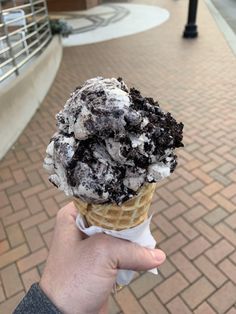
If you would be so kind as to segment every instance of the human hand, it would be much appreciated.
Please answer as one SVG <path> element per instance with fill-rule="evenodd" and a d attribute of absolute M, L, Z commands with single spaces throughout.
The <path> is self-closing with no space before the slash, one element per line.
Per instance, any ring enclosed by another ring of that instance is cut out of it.
<path fill-rule="evenodd" d="M 156 267 L 163 263 L 165 259 L 165 255 L 161 250 L 155 249 L 147 249 L 133 243 L 103 234 L 99 234 L 86 238 L 84 234 L 76 227 L 75 221 L 77 214 L 77 210 L 71 202 L 58 212 L 54 234 L 49 254 L 43 275 L 39 284 L 41 288 L 49 298 L 63 313 L 70 314 L 98 314 L 107 300 L 115 282 L 118 269 L 129 269 L 138 271 L 151 269 Z"/>

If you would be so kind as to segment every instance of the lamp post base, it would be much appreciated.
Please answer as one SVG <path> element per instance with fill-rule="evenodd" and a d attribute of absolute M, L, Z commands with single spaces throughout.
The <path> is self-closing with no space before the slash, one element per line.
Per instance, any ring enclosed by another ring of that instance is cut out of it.
<path fill-rule="evenodd" d="M 185 29 L 183 35 L 184 38 L 196 38 L 198 36 L 197 25 L 193 24 L 192 25 L 190 24 L 189 26 L 189 24 L 185 26 Z"/>

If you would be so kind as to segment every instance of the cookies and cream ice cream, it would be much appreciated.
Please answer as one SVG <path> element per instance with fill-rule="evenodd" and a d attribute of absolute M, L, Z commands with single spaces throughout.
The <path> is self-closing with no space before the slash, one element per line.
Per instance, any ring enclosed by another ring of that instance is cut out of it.
<path fill-rule="evenodd" d="M 174 152 L 175 148 L 183 146 L 182 141 L 183 123 L 177 123 L 170 113 L 165 113 L 152 98 L 143 97 L 138 90 L 133 88 L 129 91 L 122 79 L 96 77 L 87 81 L 73 92 L 62 110 L 56 115 L 58 130 L 52 138 L 47 148 L 44 166 L 50 174 L 49 180 L 56 186 L 70 196 L 78 197 L 88 203 L 115 203 L 120 204 L 137 194 L 138 189 L 147 182 L 158 182 L 171 174 L 177 165 L 177 158 Z"/>

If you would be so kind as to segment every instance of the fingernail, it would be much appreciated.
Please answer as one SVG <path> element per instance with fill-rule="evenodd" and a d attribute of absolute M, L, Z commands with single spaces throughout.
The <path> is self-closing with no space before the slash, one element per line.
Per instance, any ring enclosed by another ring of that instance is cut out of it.
<path fill-rule="evenodd" d="M 159 262 L 164 262 L 164 261 L 166 258 L 166 256 L 164 252 L 160 250 L 153 250 L 155 259 Z"/>

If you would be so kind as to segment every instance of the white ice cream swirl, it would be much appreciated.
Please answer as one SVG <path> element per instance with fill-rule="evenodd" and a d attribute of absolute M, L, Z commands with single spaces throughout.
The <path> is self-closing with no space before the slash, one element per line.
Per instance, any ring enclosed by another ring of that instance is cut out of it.
<path fill-rule="evenodd" d="M 138 90 L 133 89 L 129 91 L 122 79 L 105 79 L 100 76 L 87 81 L 72 93 L 64 108 L 57 115 L 58 132 L 54 134 L 47 148 L 44 166 L 50 174 L 49 180 L 68 195 L 78 197 L 89 203 L 100 203 L 113 202 L 119 204 L 134 196 L 140 187 L 146 182 L 158 182 L 171 174 L 174 170 L 177 163 L 174 149 L 182 146 L 182 134 L 183 124 L 177 122 L 169 113 L 165 113 L 153 99 L 142 97 Z"/>

